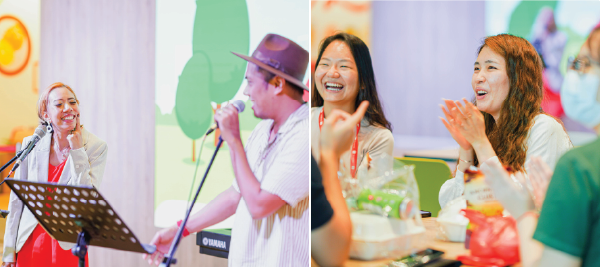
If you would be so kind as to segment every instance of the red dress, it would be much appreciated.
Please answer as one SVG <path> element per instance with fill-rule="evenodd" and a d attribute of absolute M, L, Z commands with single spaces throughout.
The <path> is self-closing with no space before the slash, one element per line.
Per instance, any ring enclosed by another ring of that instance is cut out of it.
<path fill-rule="evenodd" d="M 38 224 L 21 249 L 17 254 L 16 265 L 18 267 L 53 267 L 78 266 L 79 259 L 71 253 L 71 250 L 65 250 L 60 247 L 59 243 L 46 233 L 46 231 Z M 48 182 L 57 183 L 64 168 L 66 160 L 58 166 L 49 165 L 48 174 Z M 86 267 L 89 266 L 86 254 Z"/>

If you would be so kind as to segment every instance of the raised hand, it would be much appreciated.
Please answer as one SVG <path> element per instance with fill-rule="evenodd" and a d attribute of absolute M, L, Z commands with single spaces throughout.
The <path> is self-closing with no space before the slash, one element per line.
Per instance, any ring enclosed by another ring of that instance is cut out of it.
<path fill-rule="evenodd" d="M 463 97 L 464 105 L 460 101 L 456 101 L 456 107 L 452 108 L 451 113 L 456 119 L 452 122 L 452 126 L 456 128 L 465 139 L 474 147 L 478 144 L 485 142 L 489 142 L 487 136 L 485 132 L 485 124 L 483 114 L 479 111 L 477 107 Z"/>
<path fill-rule="evenodd" d="M 446 104 L 447 108 L 440 104 L 440 106 L 444 114 L 446 119 L 439 117 L 442 122 L 450 133 L 454 140 L 465 150 L 472 150 L 472 145 L 465 138 L 461 133 L 458 128 L 454 127 L 454 121 L 459 120 L 458 115 L 458 111 L 457 106 L 455 102 L 451 100 L 443 99 Z M 454 112 L 450 111 L 454 110 Z"/>
<path fill-rule="evenodd" d="M 516 172 L 515 176 L 518 182 L 514 181 L 499 161 L 497 157 L 492 157 L 481 164 L 481 170 L 484 174 L 486 183 L 488 183 L 493 192 L 495 197 L 512 216 L 517 219 L 530 210 L 535 210 L 535 205 L 533 199 L 524 182 L 525 178 L 521 172 Z"/>
<path fill-rule="evenodd" d="M 366 111 L 369 104 L 369 101 L 363 101 L 357 109 L 354 114 L 350 115 L 349 113 L 337 109 L 333 110 L 324 122 L 321 129 L 320 140 L 320 146 L 321 152 L 333 152 L 338 158 L 346 151 L 350 149 L 356 135 L 356 125 L 360 122 Z"/>
<path fill-rule="evenodd" d="M 221 136 L 224 141 L 230 143 L 237 139 L 240 139 L 239 119 L 238 110 L 231 104 L 230 104 L 216 111 L 214 118 L 217 122 L 219 126 Z"/>
<path fill-rule="evenodd" d="M 67 137 L 67 139 L 70 145 L 72 151 L 73 150 L 78 149 L 82 147 L 83 147 L 83 143 L 81 131 L 83 126 L 81 125 L 80 124 L 80 114 L 77 114 L 76 119 L 76 125 L 75 127 L 70 133 Z"/>

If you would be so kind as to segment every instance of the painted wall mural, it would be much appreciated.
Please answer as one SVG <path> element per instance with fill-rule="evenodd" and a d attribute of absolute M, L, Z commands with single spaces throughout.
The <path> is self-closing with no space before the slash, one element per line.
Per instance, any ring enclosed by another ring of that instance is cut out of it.
<path fill-rule="evenodd" d="M 36 103 L 38 98 L 39 77 L 38 70 L 40 39 L 40 0 L 5 0 L 0 2 L 0 99 L 7 100 L 0 107 L 0 157 L 0 162 L 7 162 L 14 154 L 16 144 L 21 142 L 23 138 L 32 134 L 38 123 Z M 3 173 L 4 177 L 9 173 Z"/>
<path fill-rule="evenodd" d="M 216 104 L 215 109 L 219 107 L 221 103 L 232 99 L 239 89 L 244 76 L 246 62 L 231 56 L 231 51 L 238 51 L 245 52 L 249 50 L 249 26 L 248 13 L 245 0 L 237 0 L 214 3 L 198 1 L 195 15 L 192 44 L 193 54 L 182 70 L 177 88 L 175 107 L 175 112 L 178 123 L 182 130 L 194 143 L 191 147 L 195 148 L 195 140 L 200 138 L 212 122 L 211 113 L 205 112 L 212 102 Z M 218 29 L 211 25 L 221 25 Z M 192 161 L 196 160 L 193 153 Z"/>
<path fill-rule="evenodd" d="M 0 40 L 0 73 L 9 76 L 16 75 L 23 71 L 29 61 L 31 54 L 31 39 L 24 24 L 17 17 L 10 15 L 5 15 L 0 17 L 0 36 L 3 36 Z"/>

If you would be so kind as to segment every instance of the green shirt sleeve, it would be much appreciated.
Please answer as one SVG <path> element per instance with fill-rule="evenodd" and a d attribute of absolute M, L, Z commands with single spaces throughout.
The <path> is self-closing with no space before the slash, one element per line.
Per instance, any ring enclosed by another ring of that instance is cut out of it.
<path fill-rule="evenodd" d="M 557 163 L 551 182 L 550 182 L 537 227 L 533 238 L 547 246 L 574 256 L 582 258 L 588 245 L 595 212 L 592 207 L 593 193 L 593 177 L 592 167 L 586 159 L 575 150 L 567 153 Z"/>

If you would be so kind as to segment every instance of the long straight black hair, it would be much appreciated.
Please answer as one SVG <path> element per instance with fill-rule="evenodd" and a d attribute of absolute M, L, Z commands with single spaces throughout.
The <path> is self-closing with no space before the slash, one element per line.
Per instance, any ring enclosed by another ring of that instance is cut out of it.
<path fill-rule="evenodd" d="M 355 109 L 359 106 L 362 101 L 367 100 L 370 104 L 364 116 L 371 125 L 385 127 L 391 131 L 392 127 L 391 123 L 385 117 L 382 106 L 379 100 L 376 86 L 374 73 L 370 54 L 367 45 L 359 38 L 350 34 L 341 32 L 324 39 L 320 44 L 318 56 L 315 66 L 318 67 L 320 61 L 323 53 L 330 43 L 337 40 L 344 42 L 350 49 L 354 58 L 357 67 L 359 79 L 359 91 L 355 103 Z M 324 101 L 316 88 L 316 82 L 313 76 L 312 96 L 311 97 L 312 107 L 318 107 L 323 106 Z"/>

